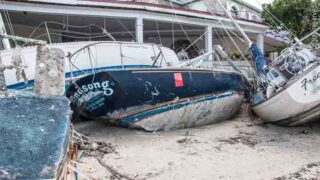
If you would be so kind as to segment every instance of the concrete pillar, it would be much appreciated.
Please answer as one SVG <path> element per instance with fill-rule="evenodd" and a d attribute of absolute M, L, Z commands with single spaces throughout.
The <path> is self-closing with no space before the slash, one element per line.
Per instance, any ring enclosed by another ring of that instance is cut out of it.
<path fill-rule="evenodd" d="M 209 52 L 213 50 L 213 43 L 212 28 L 211 26 L 207 26 L 205 29 L 206 33 L 205 38 L 205 46 L 206 52 Z M 208 58 L 208 60 L 213 60 L 213 59 L 211 54 Z"/>
<path fill-rule="evenodd" d="M 7 35 L 7 34 L 4 23 L 1 13 L 0 16 L 0 34 Z M 10 43 L 8 39 L 9 38 L 2 38 L 2 43 L 4 47 L 5 50 L 11 49 Z"/>
<path fill-rule="evenodd" d="M 257 42 L 256 42 L 258 47 L 259 47 L 263 55 L 264 55 L 264 35 L 262 34 L 258 34 L 257 37 Z"/>
<path fill-rule="evenodd" d="M 58 95 L 62 96 L 65 92 L 65 64 L 66 60 L 64 59 L 65 55 L 63 50 L 58 48 L 53 48 L 48 46 L 42 45 L 38 45 L 37 50 L 36 66 L 35 70 L 34 87 L 34 92 L 39 95 L 43 96 L 44 95 Z"/>
<path fill-rule="evenodd" d="M 143 38 L 144 35 L 143 30 L 143 19 L 141 18 L 137 18 L 136 21 L 135 27 L 136 37 L 136 41 L 140 43 L 143 43 L 144 39 Z"/>

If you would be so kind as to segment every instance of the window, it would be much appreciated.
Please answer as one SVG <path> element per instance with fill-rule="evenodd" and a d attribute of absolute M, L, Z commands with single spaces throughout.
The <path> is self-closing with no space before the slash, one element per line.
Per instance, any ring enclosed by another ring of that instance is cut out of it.
<path fill-rule="evenodd" d="M 253 15 L 252 18 L 252 20 L 257 21 L 258 19 L 256 15 Z"/>
<path fill-rule="evenodd" d="M 247 10 L 246 13 L 246 19 L 250 20 L 248 19 L 250 19 L 250 14 Z"/>
<path fill-rule="evenodd" d="M 232 6 L 231 8 L 231 12 L 234 16 L 238 16 L 239 15 L 239 11 L 237 7 L 236 6 Z"/>

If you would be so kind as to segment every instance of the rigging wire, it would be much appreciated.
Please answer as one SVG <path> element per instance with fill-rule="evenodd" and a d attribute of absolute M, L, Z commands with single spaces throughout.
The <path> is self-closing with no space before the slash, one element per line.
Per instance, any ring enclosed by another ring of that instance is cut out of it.
<path fill-rule="evenodd" d="M 276 16 L 272 14 L 267 6 L 265 6 L 265 8 L 264 8 L 266 11 L 271 17 L 272 22 L 276 25 L 278 25 L 279 23 L 280 28 L 284 28 L 287 31 L 292 35 L 295 40 L 297 37 L 286 25 L 285 27 L 285 23 L 284 25 L 281 20 L 279 20 Z M 260 0 L 256 0 L 257 3 L 262 7 L 264 7 L 260 2 L 258 1 Z M 292 44 L 292 39 L 291 42 Z"/>
<path fill-rule="evenodd" d="M 228 30 L 225 28 L 225 24 L 223 22 L 219 21 L 222 25 L 223 26 L 226 33 L 230 39 L 231 41 L 238 50 L 242 58 L 244 59 L 254 76 L 256 81 L 255 84 L 257 84 L 261 86 L 259 87 L 263 87 L 263 86 L 265 84 L 261 83 L 264 82 L 260 79 L 266 80 L 266 78 L 262 76 L 259 76 L 255 70 L 254 69 L 252 63 L 252 61 L 249 61 L 245 56 L 238 45 L 230 34 Z M 242 38 L 241 38 L 234 33 L 237 36 L 234 36 L 240 39 L 241 42 Z M 248 49 L 247 52 L 249 49 L 248 47 Z M 266 88 L 268 87 L 264 87 L 265 88 Z"/>
<path fill-rule="evenodd" d="M 172 49 L 175 49 L 175 33 L 174 24 L 172 21 Z"/>
<path fill-rule="evenodd" d="M 136 40 L 136 38 L 127 28 L 118 18 L 115 18 L 120 25 L 128 32 L 133 39 L 135 42 Z"/>
<path fill-rule="evenodd" d="M 204 37 L 202 36 L 204 36 L 209 32 L 205 31 L 206 32 L 201 35 L 188 46 L 183 50 L 187 50 L 193 46 L 200 40 Z"/>
<path fill-rule="evenodd" d="M 60 33 L 50 32 L 51 35 L 54 35 L 67 37 L 77 39 L 84 39 L 82 40 L 88 39 L 88 37 L 76 36 L 62 34 Z M 43 33 L 35 37 L 35 39 L 38 39 L 44 36 L 46 37 L 48 35 L 47 33 Z M 100 38 L 109 37 L 106 35 L 103 35 L 99 36 L 91 36 L 91 38 Z"/>
<path fill-rule="evenodd" d="M 158 22 L 157 20 L 156 22 L 156 27 L 157 31 L 160 44 L 162 45 L 162 41 L 161 36 L 159 31 Z"/>
<path fill-rule="evenodd" d="M 93 84 L 95 79 L 96 73 L 95 69 L 97 68 L 97 58 L 95 62 L 96 66 L 94 68 L 93 66 L 92 57 L 91 50 L 91 46 L 87 48 L 89 58 L 92 72 L 93 75 L 92 80 L 92 84 Z"/>
<path fill-rule="evenodd" d="M 249 61 L 243 53 L 238 45 L 234 39 L 230 34 L 228 30 L 226 28 L 225 31 L 229 37 L 232 42 L 235 46 L 241 55 L 242 58 L 244 59 L 248 66 L 251 70 L 253 73 L 255 77 L 256 78 L 260 77 L 259 76 L 255 70 L 253 69 L 251 61 Z M 235 36 L 239 38 L 241 37 Z M 249 49 L 248 47 L 247 52 Z"/>
<path fill-rule="evenodd" d="M 185 30 L 180 22 L 179 21 L 179 25 L 187 39 L 188 39 L 189 42 L 192 42 Z M 173 10 L 174 14 L 173 12 L 175 18 L 178 20 L 178 17 L 174 8 L 172 1 L 170 1 L 170 5 L 172 10 Z M 192 47 L 196 50 L 199 55 L 200 53 L 198 49 L 194 44 L 195 43 L 190 43 L 193 45 L 188 48 Z"/>
<path fill-rule="evenodd" d="M 248 66 L 252 68 L 252 64 L 251 66 L 250 62 L 245 56 L 242 52 L 241 50 L 230 34 L 228 30 L 226 29 L 226 25 L 220 20 L 219 22 L 222 26 L 224 30 L 230 39 L 232 43 L 233 43 L 240 53 L 242 57 L 248 64 Z M 254 74 L 255 78 L 257 81 L 256 83 L 262 82 L 258 79 L 263 78 L 263 77 L 258 76 L 254 70 L 253 71 L 251 70 Z M 233 33 L 236 37 L 240 39 L 240 41 L 242 41 L 244 40 L 237 35 L 235 34 L 237 33 Z M 215 31 L 220 39 L 222 40 L 222 39 L 217 31 L 215 29 Z"/>
<path fill-rule="evenodd" d="M 220 36 L 220 35 L 216 29 L 217 28 L 213 28 L 213 33 L 214 31 L 216 35 L 217 33 L 217 37 L 221 40 L 219 41 L 226 47 L 231 47 L 230 43 L 228 41 L 224 40 L 224 38 Z"/>
<path fill-rule="evenodd" d="M 41 23 L 35 28 L 34 29 L 29 36 L 29 38 L 32 38 L 35 33 L 40 27 L 44 25 L 47 26 L 48 24 L 52 24 L 59 25 L 63 26 L 63 27 L 68 29 L 68 27 L 81 29 L 82 28 L 87 28 L 91 29 L 91 27 L 95 27 L 101 30 L 101 33 L 99 34 L 106 34 L 102 36 L 93 37 L 89 36 L 92 38 L 104 37 L 108 37 L 110 39 L 114 41 L 116 40 L 113 36 L 102 27 L 98 25 L 94 24 L 90 24 L 86 25 L 78 26 L 66 24 L 52 21 L 45 21 Z M 89 38 L 87 37 L 77 37 L 73 36 L 70 38 L 80 38 L 78 39 L 85 38 Z M 70 37 L 72 35 L 66 35 L 60 34 L 67 37 L 69 36 Z M 81 34 L 81 32 L 77 33 L 80 34 Z M 86 35 L 88 35 L 87 32 Z M 52 34 L 51 32 L 49 33 Z M 54 30 L 50 30 L 52 31 Z M 55 34 L 57 34 L 56 32 Z"/>

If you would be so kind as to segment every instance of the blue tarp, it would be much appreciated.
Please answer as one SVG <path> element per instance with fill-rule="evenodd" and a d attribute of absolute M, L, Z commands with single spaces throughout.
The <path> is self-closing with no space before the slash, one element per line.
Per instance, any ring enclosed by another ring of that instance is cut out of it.
<path fill-rule="evenodd" d="M 0 96 L 0 179 L 51 179 L 56 177 L 59 166 L 65 156 L 68 143 L 70 123 L 69 118 L 69 102 L 67 98 L 61 96 L 57 97 L 37 97 L 30 93 L 15 92 L 14 96 L 8 97 Z"/>
<path fill-rule="evenodd" d="M 259 74 L 265 74 L 265 70 L 264 69 L 266 65 L 267 65 L 266 60 L 264 57 L 264 56 L 261 51 L 256 44 L 252 44 L 251 46 L 252 56 L 253 60 L 255 61 L 256 69 Z"/>

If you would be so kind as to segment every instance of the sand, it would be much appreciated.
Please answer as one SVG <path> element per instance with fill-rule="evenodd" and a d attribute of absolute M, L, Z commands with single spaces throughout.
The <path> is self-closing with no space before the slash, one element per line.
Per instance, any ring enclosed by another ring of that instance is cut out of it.
<path fill-rule="evenodd" d="M 116 127 L 110 127 L 101 122 L 88 121 L 75 124 L 75 127 L 79 132 L 89 136 L 95 141 L 101 141 L 112 144 L 114 150 L 100 157 L 94 156 L 86 156 L 80 159 L 80 162 L 95 169 L 89 170 L 85 168 L 79 168 L 83 173 L 96 179 L 118 179 L 106 167 L 114 170 L 132 179 L 157 179 L 161 180 L 170 179 L 180 180 L 193 179 L 199 180 L 226 179 L 244 179 L 248 180 L 267 179 L 320 179 L 320 123 L 316 123 L 305 126 L 297 127 L 281 127 L 269 124 L 265 124 L 255 117 L 250 117 L 242 113 L 233 119 L 225 122 L 202 127 L 165 132 L 148 133 L 143 131 Z M 102 167 L 101 163 L 107 165 Z"/>

